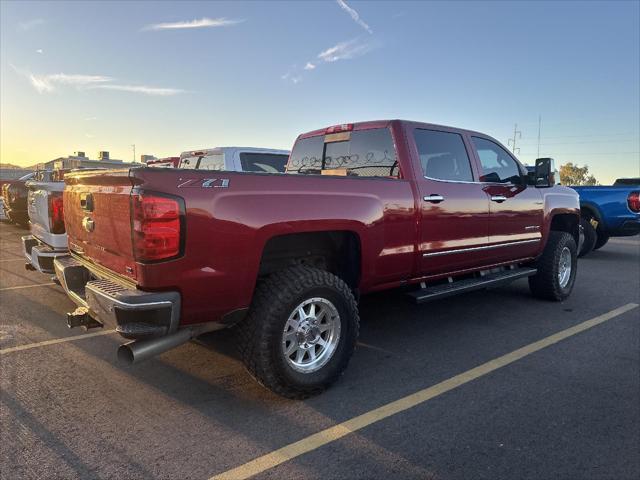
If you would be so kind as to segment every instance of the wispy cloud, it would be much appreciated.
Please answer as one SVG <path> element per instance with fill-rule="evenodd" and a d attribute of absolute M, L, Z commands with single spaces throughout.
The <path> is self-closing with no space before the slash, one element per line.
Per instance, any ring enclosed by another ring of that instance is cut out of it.
<path fill-rule="evenodd" d="M 44 19 L 40 18 L 36 18 L 29 20 L 25 21 L 18 24 L 18 28 L 23 31 L 27 31 L 37 27 L 45 23 L 46 23 Z"/>
<path fill-rule="evenodd" d="M 299 83 L 302 79 L 302 76 L 298 73 L 296 72 L 298 71 L 296 67 L 293 67 L 290 71 L 281 76 L 281 79 L 292 83 L 295 84 Z"/>
<path fill-rule="evenodd" d="M 134 93 L 138 93 L 153 96 L 171 96 L 187 92 L 181 89 L 171 88 L 154 87 L 143 85 L 129 85 L 109 84 L 105 84 L 93 85 L 87 88 L 93 89 L 97 89 L 119 91 Z"/>
<path fill-rule="evenodd" d="M 58 86 L 67 86 L 74 87 L 78 89 L 97 89 L 119 91 L 155 96 L 171 96 L 186 92 L 185 90 L 174 88 L 158 87 L 143 85 L 133 85 L 110 83 L 116 80 L 111 77 L 100 75 L 84 75 L 59 73 L 55 74 L 39 75 L 20 69 L 12 64 L 10 64 L 11 68 L 21 75 L 25 76 L 33 87 L 40 93 L 51 93 L 57 90 Z M 87 117 L 86 121 L 96 120 L 96 117 Z"/>
<path fill-rule="evenodd" d="M 207 28 L 221 27 L 235 25 L 244 22 L 243 18 L 238 20 L 223 18 L 210 18 L 204 17 L 201 19 L 196 19 L 189 21 L 183 21 L 162 23 L 147 25 L 142 30 L 148 31 L 183 29 Z"/>
<path fill-rule="evenodd" d="M 23 72 L 13 67 L 17 72 L 26 76 L 29 80 L 32 86 L 40 93 L 49 93 L 55 91 L 57 86 L 64 85 L 78 87 L 85 87 L 89 85 L 93 85 L 99 83 L 111 81 L 110 77 L 98 75 L 89 75 L 67 74 L 62 73 L 43 75 L 38 75 L 28 72 Z"/>
<path fill-rule="evenodd" d="M 302 68 L 298 65 L 293 65 L 285 74 L 281 76 L 281 79 L 294 84 L 300 83 L 303 79 L 307 72 L 315 70 L 326 63 L 332 63 L 341 60 L 349 60 L 364 55 L 377 47 L 379 43 L 370 41 L 366 42 L 357 38 L 355 39 L 339 43 L 319 53 L 314 61 L 308 61 Z"/>
<path fill-rule="evenodd" d="M 358 39 L 354 39 L 349 41 L 339 43 L 319 53 L 317 57 L 321 60 L 329 63 L 341 60 L 346 60 L 355 58 L 363 55 L 371 51 L 375 47 L 373 43 L 363 42 Z"/>
<path fill-rule="evenodd" d="M 354 9 L 348 5 L 344 0 L 336 0 L 337 4 L 346 12 L 350 15 L 354 22 L 355 22 L 370 34 L 373 34 L 373 31 L 368 24 L 363 21 L 360 17 L 359 13 Z"/>
<path fill-rule="evenodd" d="M 41 54 L 42 54 L 44 53 L 43 49 L 38 49 L 37 48 L 36 53 Z"/>

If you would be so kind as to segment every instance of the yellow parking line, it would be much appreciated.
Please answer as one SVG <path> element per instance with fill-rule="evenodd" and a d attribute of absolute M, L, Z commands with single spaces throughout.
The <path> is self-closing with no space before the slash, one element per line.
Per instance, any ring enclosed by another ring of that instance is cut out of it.
<path fill-rule="evenodd" d="M 249 478 L 341 438 L 351 433 L 396 414 L 414 407 L 465 384 L 565 339 L 596 326 L 638 307 L 636 303 L 630 303 L 525 346 L 437 384 L 404 397 L 295 442 L 257 458 L 237 467 L 214 476 L 209 480 L 240 480 Z"/>
<path fill-rule="evenodd" d="M 17 346 L 4 349 L 0 349 L 0 355 L 4 355 L 9 353 L 31 349 L 51 345 L 75 341 L 88 338 L 116 333 L 116 330 L 107 330 L 103 331 L 90 333 L 69 337 L 50 340 Z"/>
<path fill-rule="evenodd" d="M 55 285 L 55 283 L 51 282 L 47 283 L 26 285 L 19 286 L 7 287 L 0 288 L 0 291 L 5 291 L 22 289 L 38 287 Z"/>

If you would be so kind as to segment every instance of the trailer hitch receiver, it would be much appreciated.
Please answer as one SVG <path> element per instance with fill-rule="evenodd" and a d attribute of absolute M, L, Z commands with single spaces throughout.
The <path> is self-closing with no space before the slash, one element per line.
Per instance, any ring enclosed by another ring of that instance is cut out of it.
<path fill-rule="evenodd" d="M 83 307 L 79 306 L 72 312 L 67 313 L 67 324 L 69 328 L 82 327 L 86 329 L 97 328 L 102 328 L 103 324 L 89 315 L 89 311 L 87 307 Z"/>

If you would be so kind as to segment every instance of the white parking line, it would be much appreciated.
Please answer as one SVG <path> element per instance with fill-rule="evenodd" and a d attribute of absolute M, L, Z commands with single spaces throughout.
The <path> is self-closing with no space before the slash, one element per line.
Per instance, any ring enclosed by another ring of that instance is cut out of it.
<path fill-rule="evenodd" d="M 88 338 L 116 333 L 116 330 L 106 330 L 104 331 L 90 333 L 69 337 L 49 340 L 2 349 L 0 349 L 0 355 L 4 355 L 9 353 L 26 350 L 51 345 L 75 341 Z"/>
<path fill-rule="evenodd" d="M 4 262 L 21 261 L 26 261 L 25 258 L 21 257 L 23 258 L 16 258 L 4 259 L 0 259 L 0 263 Z"/>
<path fill-rule="evenodd" d="M 257 458 L 237 467 L 214 476 L 209 480 L 241 480 L 249 478 L 330 443 L 338 440 L 345 436 L 396 414 L 407 410 L 521 359 L 579 333 L 587 330 L 638 307 L 636 303 L 630 303 L 513 351 L 439 383 L 399 399 L 295 442 Z"/>
<path fill-rule="evenodd" d="M 19 286 L 7 287 L 0 288 L 0 291 L 5 291 L 22 289 L 39 287 L 55 285 L 55 283 L 51 282 L 47 283 L 26 285 Z"/>

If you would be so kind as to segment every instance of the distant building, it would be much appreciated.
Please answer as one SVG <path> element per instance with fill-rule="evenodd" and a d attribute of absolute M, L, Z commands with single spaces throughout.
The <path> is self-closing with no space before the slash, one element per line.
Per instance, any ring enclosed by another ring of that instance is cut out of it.
<path fill-rule="evenodd" d="M 94 167 L 95 168 L 124 168 L 135 165 L 140 165 L 135 163 L 125 162 L 122 160 L 109 158 L 109 151 L 102 151 L 98 153 L 99 160 L 93 160 L 86 157 L 85 152 L 78 151 L 67 157 L 60 157 L 38 165 L 39 169 L 52 170 Z"/>

